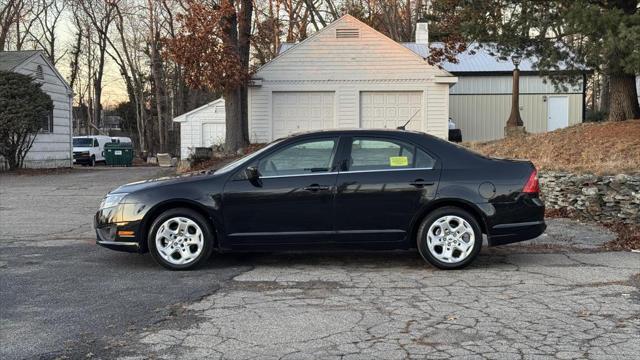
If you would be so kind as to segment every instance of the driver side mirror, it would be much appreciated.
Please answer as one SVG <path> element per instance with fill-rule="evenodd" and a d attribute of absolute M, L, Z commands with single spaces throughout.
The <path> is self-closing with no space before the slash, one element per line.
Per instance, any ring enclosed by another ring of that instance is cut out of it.
<path fill-rule="evenodd" d="M 257 167 L 254 166 L 250 166 L 245 169 L 245 174 L 247 178 L 253 185 L 257 186 L 261 186 L 260 175 L 259 171 L 258 171 Z"/>

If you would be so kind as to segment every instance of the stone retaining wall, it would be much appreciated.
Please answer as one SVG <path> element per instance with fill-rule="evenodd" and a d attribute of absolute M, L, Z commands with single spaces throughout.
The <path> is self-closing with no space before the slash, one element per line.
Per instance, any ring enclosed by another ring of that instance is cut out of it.
<path fill-rule="evenodd" d="M 613 176 L 598 176 L 587 174 L 579 174 L 556 172 L 549 172 L 541 171 L 539 176 L 543 198 L 548 209 L 566 208 L 587 219 L 602 222 L 622 221 L 628 223 L 640 223 L 640 174 L 636 175 L 621 174 Z"/>

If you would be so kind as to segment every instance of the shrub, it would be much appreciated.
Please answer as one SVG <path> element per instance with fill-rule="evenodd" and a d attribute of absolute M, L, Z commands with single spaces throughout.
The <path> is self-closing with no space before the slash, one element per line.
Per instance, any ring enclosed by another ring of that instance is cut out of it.
<path fill-rule="evenodd" d="M 11 72 L 0 71 L 0 153 L 6 160 L 11 170 L 21 168 L 28 152 L 31 148 L 38 132 L 42 127 L 42 118 L 48 115 L 53 108 L 53 103 L 50 97 L 41 90 L 41 85 L 32 81 L 33 79 L 29 76 Z"/>

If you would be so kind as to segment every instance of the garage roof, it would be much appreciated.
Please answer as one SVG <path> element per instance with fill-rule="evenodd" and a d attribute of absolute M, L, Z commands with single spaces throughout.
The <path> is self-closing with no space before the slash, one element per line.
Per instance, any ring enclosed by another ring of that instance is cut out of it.
<path fill-rule="evenodd" d="M 173 122 L 178 122 L 178 123 L 186 121 L 188 116 L 194 113 L 196 113 L 206 108 L 220 104 L 224 105 L 224 100 L 223 98 L 219 98 L 215 100 L 214 100 L 199 107 L 188 112 L 182 114 L 178 116 L 173 119 Z"/>
<path fill-rule="evenodd" d="M 445 61 L 439 65 L 444 69 L 452 73 L 511 73 L 515 67 L 509 58 L 502 58 L 495 52 L 495 45 L 487 43 L 483 44 L 474 43 L 469 46 L 466 51 L 460 53 L 456 56 L 458 63 L 453 63 Z M 443 43 L 434 42 L 429 45 L 412 42 L 405 42 L 401 44 L 415 53 L 426 59 L 429 55 L 429 46 L 434 47 L 442 47 Z M 535 72 L 540 71 L 535 67 L 536 57 L 523 58 L 518 68 L 523 72 Z M 288 43 L 282 43 L 278 53 L 282 53 L 296 44 Z M 564 64 L 559 64 L 560 70 L 567 68 Z"/>

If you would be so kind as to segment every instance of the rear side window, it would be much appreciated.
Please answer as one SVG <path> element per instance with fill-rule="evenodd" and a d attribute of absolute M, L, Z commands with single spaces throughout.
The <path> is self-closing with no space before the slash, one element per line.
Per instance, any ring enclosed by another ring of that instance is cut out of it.
<path fill-rule="evenodd" d="M 262 176 L 280 176 L 308 174 L 326 172 L 330 171 L 337 143 L 336 139 L 317 139 L 291 145 L 272 154 L 262 159 L 259 163 L 258 167 L 259 171 Z"/>
<path fill-rule="evenodd" d="M 435 163 L 434 159 L 421 149 L 417 149 L 414 145 L 391 139 L 361 138 L 354 138 L 351 145 L 351 155 L 348 170 L 353 171 L 380 170 L 388 170 L 408 168 L 429 168 L 433 167 Z"/>

